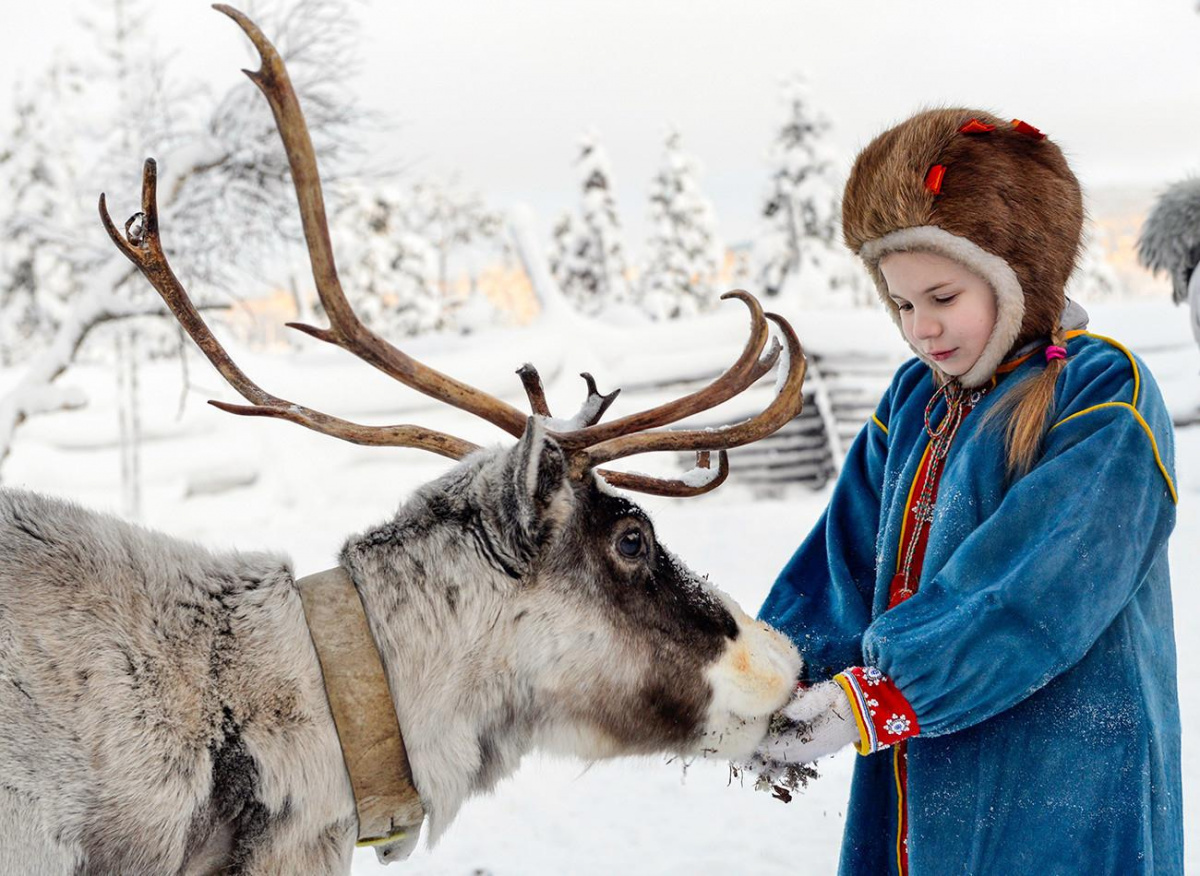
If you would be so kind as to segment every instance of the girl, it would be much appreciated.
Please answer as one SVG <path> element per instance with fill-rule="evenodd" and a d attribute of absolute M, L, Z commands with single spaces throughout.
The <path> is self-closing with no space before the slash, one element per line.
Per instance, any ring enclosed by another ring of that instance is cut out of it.
<path fill-rule="evenodd" d="M 756 761 L 769 777 L 854 742 L 859 749 L 840 861 L 842 874 L 1182 874 L 1180 732 L 1166 545 L 1175 519 L 1172 430 L 1159 390 L 1142 363 L 1116 341 L 1085 331 L 1086 315 L 1063 294 L 1080 244 L 1083 216 L 1080 187 L 1059 149 L 1034 127 L 976 110 L 939 109 L 920 113 L 880 135 L 857 156 L 842 202 L 845 242 L 863 261 L 916 357 L 898 369 L 875 414 L 851 447 L 827 510 L 773 585 L 760 616 L 794 638 L 806 661 L 801 687 L 783 714 L 795 723 L 764 741 Z"/>

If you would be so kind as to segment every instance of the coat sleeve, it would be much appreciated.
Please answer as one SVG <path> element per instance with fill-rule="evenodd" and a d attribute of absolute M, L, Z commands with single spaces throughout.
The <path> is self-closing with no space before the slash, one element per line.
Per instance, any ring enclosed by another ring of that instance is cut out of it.
<path fill-rule="evenodd" d="M 914 596 L 877 618 L 863 636 L 865 660 L 891 678 L 918 715 L 922 735 L 936 736 L 968 727 L 1012 707 L 1079 661 L 1127 604 L 1164 548 L 1175 519 L 1175 492 L 1171 472 L 1170 423 L 1157 396 L 1146 417 L 1133 405 L 1106 401 L 1082 407 L 1055 425 L 1046 437 L 1044 454 L 1034 468 L 1010 487 L 997 510 L 973 532 Z"/>
<path fill-rule="evenodd" d="M 848 665 L 862 663 L 861 636 L 869 623 L 876 578 L 876 541 L 880 518 L 881 494 L 888 443 L 887 422 L 896 385 L 894 381 L 873 416 L 856 437 L 847 455 L 827 508 L 779 575 L 760 610 L 759 616 L 795 641 L 805 661 L 803 680 L 809 683 L 827 680 Z"/>

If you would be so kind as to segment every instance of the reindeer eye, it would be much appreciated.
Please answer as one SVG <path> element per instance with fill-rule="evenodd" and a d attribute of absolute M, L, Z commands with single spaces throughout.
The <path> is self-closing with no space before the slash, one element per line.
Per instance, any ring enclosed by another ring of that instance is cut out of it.
<path fill-rule="evenodd" d="M 642 551 L 643 541 L 641 532 L 637 529 L 629 529 L 619 539 L 617 545 L 618 550 L 624 557 L 633 558 L 639 555 Z"/>

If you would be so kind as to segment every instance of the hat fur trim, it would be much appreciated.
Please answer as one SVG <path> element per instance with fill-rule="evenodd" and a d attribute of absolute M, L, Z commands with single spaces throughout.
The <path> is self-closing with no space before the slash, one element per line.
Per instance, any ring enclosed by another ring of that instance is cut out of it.
<path fill-rule="evenodd" d="M 966 388 L 976 388 L 990 379 L 1020 334 L 1025 312 L 1025 296 L 1016 273 L 1005 260 L 984 250 L 968 239 L 951 233 L 937 226 L 926 225 L 900 229 L 863 244 L 859 254 L 875 282 L 877 291 L 893 320 L 903 333 L 899 309 L 888 293 L 886 281 L 879 269 L 879 262 L 888 254 L 895 252 L 932 252 L 959 263 L 987 281 L 994 292 L 996 303 L 996 322 L 989 339 L 977 362 L 957 380 Z M 908 343 L 917 356 L 941 374 L 936 364 L 914 345 Z"/>

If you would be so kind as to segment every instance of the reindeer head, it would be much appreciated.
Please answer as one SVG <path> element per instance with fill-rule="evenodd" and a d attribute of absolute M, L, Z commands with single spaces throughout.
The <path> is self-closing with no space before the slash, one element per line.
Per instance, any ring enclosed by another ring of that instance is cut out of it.
<path fill-rule="evenodd" d="M 765 731 L 766 719 L 792 693 L 800 664 L 793 644 L 763 624 L 748 618 L 734 602 L 681 562 L 657 537 L 651 520 L 644 510 L 591 474 L 576 480 L 564 475 L 562 450 L 533 423 L 505 462 L 504 468 L 518 477 L 513 495 L 532 496 L 528 517 L 533 529 L 510 525 L 510 532 L 529 532 L 523 591 L 512 602 L 517 654 L 528 677 L 536 679 L 545 728 L 542 744 L 588 758 L 665 751 L 729 758 L 749 753 Z"/>
<path fill-rule="evenodd" d="M 238 11 L 217 6 L 241 26 L 258 49 L 263 66 L 248 74 L 270 102 L 289 159 L 318 293 L 331 326 L 290 325 L 316 338 L 343 348 L 413 389 L 484 418 L 520 440 L 510 449 L 483 449 L 450 435 L 411 425 L 365 427 L 268 394 L 242 372 L 207 328 L 166 260 L 159 235 L 154 161 L 145 161 L 141 212 L 118 232 L 100 196 L 100 214 L 111 239 L 148 279 L 207 358 L 250 405 L 211 404 L 235 414 L 281 418 L 354 443 L 422 448 L 462 461 L 458 467 L 417 491 L 393 520 L 348 541 L 341 559 L 358 584 L 388 669 L 397 702 L 411 694 L 428 707 L 402 720 L 417 783 L 437 822 L 444 823 L 468 792 L 488 787 L 535 744 L 592 757 L 666 751 L 734 757 L 747 753 L 761 736 L 768 715 L 786 701 L 801 666 L 797 652 L 784 638 L 753 620 L 660 545 L 646 513 L 612 488 L 675 496 L 699 495 L 721 485 L 728 473 L 727 448 L 749 443 L 775 431 L 801 411 L 805 359 L 791 326 L 743 291 L 727 293 L 750 308 L 751 334 L 738 360 L 709 386 L 671 402 L 606 423 L 599 422 L 617 393 L 601 395 L 587 374 L 588 396 L 575 418 L 552 420 L 536 370 L 526 364 L 519 372 L 534 416 L 414 360 L 366 327 L 350 308 L 337 277 L 312 143 L 282 59 L 256 26 Z M 713 407 L 745 390 L 777 364 L 782 372 L 775 399 L 756 417 L 724 428 L 697 430 L 661 428 Z M 602 470 L 602 464 L 640 452 L 695 450 L 698 469 L 680 480 Z M 770 320 L 782 338 L 767 349 Z M 708 454 L 720 452 L 714 469 Z"/>
<path fill-rule="evenodd" d="M 792 643 L 752 618 L 659 543 L 647 513 L 591 472 L 573 478 L 568 457 L 539 418 L 531 418 L 515 447 L 476 450 L 446 475 L 419 488 L 393 519 L 348 540 L 340 560 L 357 581 L 387 668 L 414 774 L 436 838 L 467 796 L 486 790 L 516 767 L 523 755 L 535 747 L 591 759 L 660 752 L 733 758 L 748 754 L 765 732 L 767 719 L 791 694 L 801 663 Z"/>

